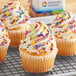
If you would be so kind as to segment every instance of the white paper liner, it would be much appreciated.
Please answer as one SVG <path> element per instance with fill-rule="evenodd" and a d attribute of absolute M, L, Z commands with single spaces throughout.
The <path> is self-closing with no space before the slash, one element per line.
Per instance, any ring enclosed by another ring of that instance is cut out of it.
<path fill-rule="evenodd" d="M 19 46 L 20 44 L 20 40 L 23 40 L 24 39 L 24 35 L 26 31 L 27 30 L 22 30 L 24 31 L 8 31 L 9 37 L 11 40 L 11 41 L 10 45 L 13 46 Z M 18 43 L 18 44 L 17 45 L 17 43 Z"/>
<path fill-rule="evenodd" d="M 75 47 L 76 43 L 76 39 L 60 39 L 56 38 L 57 45 L 58 51 L 58 55 L 65 56 L 76 55 L 76 45 Z M 61 49 L 63 50 L 60 50 Z"/>
<path fill-rule="evenodd" d="M 23 64 L 23 68 L 27 71 L 29 71 L 29 72 L 36 72 L 37 73 L 38 72 L 39 73 L 39 72 L 46 72 L 50 70 L 53 68 L 54 62 L 57 53 L 57 49 L 50 54 L 48 55 L 44 55 L 44 56 L 33 56 L 29 54 L 27 54 L 21 51 L 20 51 L 20 55 L 21 55 L 22 63 Z M 32 62 L 34 66 L 33 65 L 31 69 L 29 69 L 31 66 L 30 66 Z M 28 63 L 28 66 L 25 65 Z M 37 68 L 36 67 L 38 67 L 39 69 L 37 70 Z M 29 60 L 25 62 L 25 60 Z M 42 64 L 39 66 L 40 63 Z M 50 64 L 47 63 L 50 62 Z M 51 60 L 53 60 L 52 62 Z M 44 63 L 46 63 L 45 65 Z M 41 67 L 43 67 L 43 69 Z M 25 69 L 26 67 L 27 69 Z M 49 61 L 50 60 L 50 61 Z M 52 63 L 52 64 L 51 64 Z M 47 64 L 48 64 L 48 65 Z"/>
<path fill-rule="evenodd" d="M 6 58 L 8 48 L 10 43 L 10 39 L 6 39 L 8 40 L 8 43 L 2 46 L 0 46 L 0 63 L 4 61 Z"/>
<path fill-rule="evenodd" d="M 26 32 L 24 31 L 9 31 L 9 37 L 11 34 L 12 37 L 15 36 L 19 35 L 20 36 L 20 40 L 22 40 L 22 34 Z"/>

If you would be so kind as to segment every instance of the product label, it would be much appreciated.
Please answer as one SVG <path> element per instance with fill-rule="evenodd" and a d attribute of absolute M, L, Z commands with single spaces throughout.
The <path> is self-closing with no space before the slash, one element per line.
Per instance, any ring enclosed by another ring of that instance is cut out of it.
<path fill-rule="evenodd" d="M 32 5 L 35 11 L 39 12 L 50 11 L 51 11 L 64 10 L 65 8 L 65 0 L 32 0 Z"/>

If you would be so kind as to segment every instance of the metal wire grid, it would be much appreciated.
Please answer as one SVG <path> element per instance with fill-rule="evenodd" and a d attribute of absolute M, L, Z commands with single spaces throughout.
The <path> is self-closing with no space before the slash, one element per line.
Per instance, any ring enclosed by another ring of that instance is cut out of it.
<path fill-rule="evenodd" d="M 71 72 L 75 72 L 76 70 L 76 56 L 69 56 L 67 57 L 57 56 L 53 70 L 45 73 L 35 74 L 37 73 L 30 73 L 24 72 L 26 71 L 22 68 L 22 64 L 21 61 L 18 47 L 14 47 L 14 48 L 9 47 L 7 56 L 6 60 L 2 63 L 0 65 L 0 76 L 17 76 L 15 75 L 20 76 L 44 76 L 51 75 L 62 74 Z"/>
<path fill-rule="evenodd" d="M 7 56 L 6 60 L 2 63 L 0 63 L 0 76 L 45 76 L 52 75 L 63 74 L 71 72 L 75 72 L 76 70 L 76 56 L 69 56 L 67 57 L 57 56 L 53 70 L 50 71 L 45 73 L 39 73 L 41 74 L 37 73 L 39 74 L 35 73 L 29 73 L 25 72 L 25 71 L 22 67 L 21 59 L 20 56 L 18 47 L 12 47 L 14 48 L 9 47 Z M 31 22 L 33 22 L 37 19 L 40 19 L 46 23 L 44 24 L 50 24 L 55 17 L 53 16 L 47 16 L 49 17 L 45 17 L 35 18 L 31 19 Z"/>

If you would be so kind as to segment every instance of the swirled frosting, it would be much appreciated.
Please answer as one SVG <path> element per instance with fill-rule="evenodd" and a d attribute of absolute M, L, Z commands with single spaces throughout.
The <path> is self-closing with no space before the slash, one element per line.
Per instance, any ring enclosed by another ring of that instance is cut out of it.
<path fill-rule="evenodd" d="M 68 39 L 75 36 L 76 34 L 76 23 L 75 16 L 74 18 L 71 12 L 64 11 L 66 12 L 64 12 L 60 13 L 55 19 L 52 24 L 51 26 L 50 24 L 50 29 L 51 29 L 53 34 L 59 37 L 62 37 L 66 39 L 67 37 Z"/>
<path fill-rule="evenodd" d="M 27 22 L 27 25 L 30 19 L 30 15 L 29 17 L 27 10 L 23 9 L 25 8 L 19 5 L 21 4 L 17 1 L 12 1 L 10 2 L 6 5 L 4 7 L 1 11 L 0 14 L 1 20 L 5 25 L 8 29 L 16 28 L 24 26 L 22 27 L 26 27 L 25 23 L 26 24 Z"/>
<path fill-rule="evenodd" d="M 8 40 L 8 35 L 5 29 L 3 24 L 0 22 L 0 46 L 5 46 L 3 45 L 7 44 Z"/>
<path fill-rule="evenodd" d="M 21 43 L 20 47 L 24 49 L 28 49 L 26 50 L 31 53 L 42 54 L 46 52 L 53 52 L 51 51 L 56 50 L 56 43 L 54 37 L 51 32 L 51 29 L 50 32 L 47 26 L 48 25 L 45 25 L 42 21 L 38 20 L 36 20 L 36 22 L 32 24 L 31 23 L 29 30 L 31 31 L 27 32 L 26 31 L 26 36 L 24 40 L 21 41 Z"/>

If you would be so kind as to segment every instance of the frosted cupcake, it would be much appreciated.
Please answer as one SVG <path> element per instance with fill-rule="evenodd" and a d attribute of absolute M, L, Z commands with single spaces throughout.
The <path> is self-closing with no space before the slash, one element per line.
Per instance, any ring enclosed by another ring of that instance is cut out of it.
<path fill-rule="evenodd" d="M 6 59 L 7 51 L 10 41 L 10 39 L 8 39 L 8 34 L 5 29 L 2 23 L 0 21 L 0 63 L 4 61 Z"/>
<path fill-rule="evenodd" d="M 52 32 L 56 38 L 57 45 L 58 49 L 58 55 L 65 56 L 67 56 L 76 55 L 76 21 L 71 12 L 68 12 L 64 11 L 66 12 L 61 13 L 57 16 L 53 22 L 53 23 L 50 27 L 50 28 L 52 31 Z"/>
<path fill-rule="evenodd" d="M 20 54 L 22 62 L 23 67 L 26 71 L 31 72 L 38 73 L 42 72 L 46 72 L 52 69 L 54 64 L 55 59 L 57 52 L 56 43 L 54 37 L 51 32 L 51 30 L 49 31 L 47 26 L 43 23 L 40 21 L 36 21 L 34 24 L 30 25 L 29 31 L 30 29 L 30 31 L 26 33 L 25 39 L 21 41 L 20 50 Z"/>
<path fill-rule="evenodd" d="M 11 39 L 11 43 L 10 46 L 19 46 L 20 42 L 20 40 L 24 39 L 24 35 L 26 34 L 24 34 L 28 27 L 29 27 L 30 19 L 29 15 L 28 14 L 27 10 L 25 10 L 21 5 L 20 7 L 20 3 L 17 1 L 12 1 L 10 2 L 6 5 L 4 7 L 1 11 L 1 16 L 0 14 L 1 20 L 4 24 L 6 29 L 8 30 L 9 38 Z"/>

